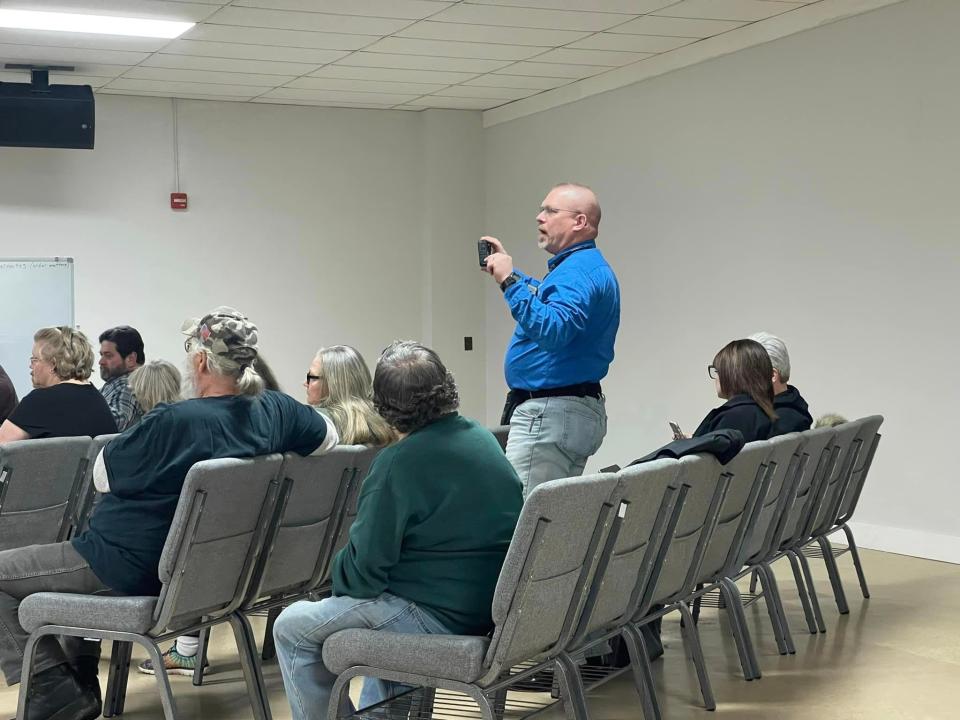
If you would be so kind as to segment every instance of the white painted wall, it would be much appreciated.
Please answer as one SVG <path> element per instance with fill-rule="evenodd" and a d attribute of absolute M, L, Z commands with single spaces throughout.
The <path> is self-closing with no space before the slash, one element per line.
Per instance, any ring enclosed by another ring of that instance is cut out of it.
<path fill-rule="evenodd" d="M 547 257 L 535 247 L 535 209 L 551 184 L 565 179 L 585 182 L 597 189 L 604 211 L 599 243 L 623 282 L 623 313 L 615 363 L 605 385 L 611 424 L 607 441 L 588 469 L 635 458 L 669 440 L 668 418 L 692 431 L 705 413 L 718 403 L 705 367 L 725 342 L 761 329 L 783 336 L 791 349 L 794 380 L 817 414 L 835 410 L 851 417 L 880 412 L 886 416 L 881 445 L 857 517 L 871 526 L 872 545 L 922 554 L 935 535 L 957 537 L 956 507 L 960 502 L 953 459 L 955 386 L 960 343 L 954 316 L 960 300 L 960 209 L 956 200 L 960 179 L 960 98 L 955 91 L 960 63 L 960 4 L 950 0 L 912 0 L 486 130 L 486 232 L 500 236 L 525 271 L 542 273 Z M 513 324 L 497 290 L 487 288 L 488 421 L 498 416 L 504 388 L 500 363 Z"/>
<path fill-rule="evenodd" d="M 479 187 L 481 129 L 477 112 L 413 113 L 179 101 L 181 189 L 190 195 L 190 210 L 177 214 L 168 208 L 174 179 L 171 100 L 98 96 L 97 148 L 93 151 L 0 148 L 0 257 L 65 255 L 75 257 L 77 322 L 94 339 L 104 328 L 125 322 L 142 330 L 148 356 L 182 360 L 181 321 L 220 304 L 234 304 L 260 325 L 263 350 L 287 392 L 301 397 L 304 372 L 318 346 L 341 343 L 356 345 L 372 365 L 383 347 L 396 338 L 418 338 L 430 334 L 463 387 L 465 413 L 483 415 L 483 353 L 465 354 L 446 338 L 450 332 L 479 335 L 482 331 L 482 299 L 479 295 L 471 332 L 459 331 L 454 306 L 434 316 L 424 312 L 422 289 L 431 272 L 422 250 L 435 240 L 427 232 L 438 223 L 437 208 L 455 208 L 462 196 L 459 174 Z M 449 147 L 451 131 L 460 137 L 465 163 L 445 168 L 442 162 L 425 163 L 437 136 Z M 479 233 L 480 209 L 463 217 L 461 231 L 470 239 Z M 466 247 L 462 272 L 469 279 L 471 251 Z M 444 170 L 444 183 L 434 179 Z"/>

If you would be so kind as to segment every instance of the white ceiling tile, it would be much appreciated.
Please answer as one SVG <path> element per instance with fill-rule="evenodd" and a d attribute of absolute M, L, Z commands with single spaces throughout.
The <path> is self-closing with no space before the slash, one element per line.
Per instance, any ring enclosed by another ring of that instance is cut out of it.
<path fill-rule="evenodd" d="M 252 100 L 253 96 L 249 95 L 240 96 L 222 95 L 210 95 L 199 93 L 179 91 L 154 91 L 138 89 L 134 90 L 107 88 L 97 89 L 96 94 L 150 97 L 175 97 L 181 99 L 238 102 L 248 102 Z"/>
<path fill-rule="evenodd" d="M 476 73 L 401 69 L 388 68 L 360 67 L 340 65 L 328 65 L 311 73 L 310 76 L 343 79 L 370 80 L 397 82 L 404 82 L 423 83 L 437 85 L 447 85 L 461 82 L 474 77 Z"/>
<path fill-rule="evenodd" d="M 531 8 L 465 4 L 458 4 L 431 17 L 434 21 L 549 29 L 577 30 L 582 31 L 600 31 L 632 19 L 630 15 L 590 12 L 576 12 L 556 10 L 544 10 Z"/>
<path fill-rule="evenodd" d="M 552 89 L 572 82 L 570 78 L 560 78 L 525 76 L 514 76 L 502 74 L 486 74 L 463 83 L 462 85 L 507 88 L 530 88 L 540 90 Z"/>
<path fill-rule="evenodd" d="M 409 55 L 362 52 L 356 52 L 338 61 L 335 65 L 407 69 L 416 69 L 461 72 L 489 72 L 510 65 L 509 61 L 466 58 L 451 58 Z"/>
<path fill-rule="evenodd" d="M 495 71 L 498 74 L 505 74 L 525 76 L 537 76 L 561 78 L 582 79 L 613 69 L 613 67 L 585 65 L 577 65 L 553 63 L 544 63 L 527 61 L 515 63 L 505 68 Z"/>
<path fill-rule="evenodd" d="M 576 50 L 560 48 L 538 55 L 534 61 L 548 63 L 552 62 L 570 64 L 613 66 L 617 67 L 641 60 L 651 56 L 651 53 L 637 53 L 596 50 Z"/>
<path fill-rule="evenodd" d="M 444 109 L 485 110 L 502 105 L 511 101 L 500 99 L 443 97 L 434 95 L 430 95 L 411 101 L 408 105 Z"/>
<path fill-rule="evenodd" d="M 688 38 L 704 38 L 713 36 L 742 26 L 745 23 L 738 21 L 711 20 L 684 18 L 663 17 L 648 15 L 616 27 L 608 31 L 612 33 L 632 33 L 649 35 L 683 37 Z"/>
<path fill-rule="evenodd" d="M 346 102 L 342 101 L 322 100 L 289 99 L 268 97 L 259 97 L 252 100 L 252 103 L 294 106 L 324 107 L 333 108 L 362 109 L 387 110 L 395 108 L 393 104 L 361 103 Z"/>
<path fill-rule="evenodd" d="M 412 25 L 396 33 L 395 37 L 473 42 L 554 47 L 567 44 L 588 36 L 587 32 L 577 31 L 518 28 L 461 23 L 423 21 Z"/>
<path fill-rule="evenodd" d="M 80 75 L 69 73 L 50 73 L 49 78 L 50 85 L 89 85 L 95 88 L 111 81 L 110 77 L 103 77 Z M 0 82 L 9 83 L 30 83 L 30 75 L 24 71 L 16 71 L 0 70 Z"/>
<path fill-rule="evenodd" d="M 416 95 L 426 94 L 437 90 L 439 86 L 430 84 L 348 79 L 326 78 L 308 76 L 296 79 L 286 84 L 286 87 L 296 88 L 381 93 L 396 93 Z"/>
<path fill-rule="evenodd" d="M 320 2 L 316 0 L 235 0 L 231 5 L 260 8 L 314 12 L 401 19 L 420 20 L 453 4 L 449 2 L 435 2 L 428 0 L 324 0 Z"/>
<path fill-rule="evenodd" d="M 593 35 L 581 41 L 570 44 L 568 48 L 577 49 L 608 50 L 647 53 L 660 53 L 670 51 L 696 41 L 692 38 L 683 38 L 645 35 L 617 34 L 606 32 Z"/>
<path fill-rule="evenodd" d="M 294 100 L 338 101 L 345 102 L 387 104 L 391 105 L 405 103 L 417 98 L 416 94 L 380 93 L 374 93 L 294 88 L 278 88 L 265 93 L 261 97 Z"/>
<path fill-rule="evenodd" d="M 191 82 L 154 80 L 135 78 L 117 78 L 109 83 L 108 88 L 117 90 L 150 91 L 162 93 L 188 93 L 214 96 L 225 95 L 252 97 L 263 92 L 264 88 L 259 86 L 226 84 L 199 84 Z"/>
<path fill-rule="evenodd" d="M 782 2 L 778 0 L 683 0 L 653 14 L 662 16 L 742 21 L 749 22 L 762 20 L 803 6 L 804 2 Z"/>
<path fill-rule="evenodd" d="M 46 31 L 24 30 L 0 28 L 0 43 L 6 43 L 27 45 L 81 48 L 145 52 L 155 52 L 170 41 L 166 39 L 131 37 L 110 35 Z"/>
<path fill-rule="evenodd" d="M 295 76 L 271 75 L 193 70 L 177 69 L 139 66 L 131 69 L 123 75 L 123 79 L 139 79 L 169 81 L 239 85 L 244 85 L 256 87 L 276 87 L 293 80 Z"/>
<path fill-rule="evenodd" d="M 150 67 L 193 70 L 198 70 L 275 75 L 298 76 L 312 71 L 317 68 L 318 63 L 296 63 L 198 56 L 162 54 L 156 53 L 142 63 L 140 67 Z"/>
<path fill-rule="evenodd" d="M 388 37 L 370 46 L 366 50 L 373 52 L 464 58 L 500 60 L 522 60 L 542 52 L 542 48 L 524 46 L 504 45 L 480 43 L 427 40 L 393 37 Z"/>
<path fill-rule="evenodd" d="M 223 25 L 201 24 L 184 35 L 181 41 L 187 40 L 274 46 L 292 48 L 309 48 L 339 50 L 357 50 L 379 39 L 380 35 L 365 35 L 300 31 Z"/>
<path fill-rule="evenodd" d="M 199 22 L 217 11 L 219 3 L 211 4 L 203 2 L 166 2 L 162 0 L 10 0 L 2 3 L 5 9 L 19 9 L 54 12 L 69 12 L 169 20 Z"/>
<path fill-rule="evenodd" d="M 214 24 L 322 32 L 376 35 L 386 35 L 394 32 L 409 24 L 409 21 L 384 18 L 377 18 L 307 12 L 278 11 L 236 7 L 226 7 L 214 14 L 207 22 Z"/>
<path fill-rule="evenodd" d="M 586 11 L 618 13 L 637 15 L 647 13 L 674 4 L 678 0 L 469 0 L 476 4 L 563 10 Z"/>
<path fill-rule="evenodd" d="M 105 50 L 95 50 L 79 48 L 65 48 L 48 46 L 44 47 L 8 44 L 0 44 L 0 56 L 6 62 L 16 62 L 42 64 L 57 64 L 76 65 L 84 62 L 102 64 L 135 65 L 148 57 L 147 53 Z"/>
<path fill-rule="evenodd" d="M 179 40 L 171 43 L 163 49 L 163 54 L 177 55 L 202 56 L 216 58 L 227 58 L 300 63 L 316 65 L 332 62 L 349 54 L 349 51 L 288 47 L 281 47 L 266 45 L 250 45 L 216 42 Z"/>
<path fill-rule="evenodd" d="M 437 91 L 432 95 L 447 97 L 478 98 L 513 100 L 536 94 L 541 90 L 529 88 L 512 88 L 457 85 Z"/>

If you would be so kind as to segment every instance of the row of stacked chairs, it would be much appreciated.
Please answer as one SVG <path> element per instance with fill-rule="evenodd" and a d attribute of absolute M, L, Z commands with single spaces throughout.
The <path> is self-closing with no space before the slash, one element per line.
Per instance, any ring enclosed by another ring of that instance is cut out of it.
<path fill-rule="evenodd" d="M 762 677 L 735 581 L 750 575 L 752 585 L 759 582 L 781 654 L 795 650 L 771 564 L 785 557 L 791 561 L 809 632 L 826 630 L 807 559 L 812 545 L 824 559 L 841 613 L 847 609 L 830 534 L 844 530 L 865 598 L 868 592 L 848 521 L 853 514 L 877 446 L 882 417 L 874 416 L 841 425 L 748 444 L 727 466 L 701 455 L 634 465 L 620 471 L 554 481 L 536 488 L 526 500 L 491 605 L 495 628 L 489 637 L 390 634 L 356 629 L 335 633 L 324 645 L 324 663 L 339 676 L 331 701 L 331 719 L 352 714 L 347 694 L 352 677 L 373 676 L 417 687 L 399 706 L 404 717 L 432 717 L 439 688 L 473 698 L 485 718 L 503 717 L 509 693 L 544 677 L 570 717 L 587 720 L 586 694 L 595 682 L 584 670 L 583 661 L 616 638 L 626 645 L 643 715 L 649 720 L 661 717 L 643 630 L 670 611 L 682 613 L 684 639 L 695 665 L 705 707 L 716 707 L 695 621 L 699 604 L 712 593 L 721 593 L 746 680 Z M 109 597 L 40 592 L 21 602 L 20 621 L 32 634 L 24 659 L 23 678 L 29 678 L 35 644 L 43 635 L 60 634 L 114 640 L 104 708 L 106 718 L 122 713 L 132 643 L 143 645 L 153 661 L 166 718 L 176 718 L 175 702 L 157 644 L 184 632 L 229 622 L 234 634 L 255 719 L 272 717 L 250 615 L 329 592 L 329 562 L 346 541 L 360 486 L 376 450 L 343 446 L 324 456 L 302 458 L 295 455 L 204 461 L 188 473 L 160 564 L 160 597 Z M 107 437 L 87 442 L 65 498 L 46 497 L 44 506 L 26 510 L 21 499 L 8 509 L 7 498 L 21 498 L 17 480 L 35 477 L 17 457 L 22 445 L 59 441 L 29 441 L 0 449 L 0 538 L 13 526 L 25 535 L 23 516 L 31 511 L 60 519 L 52 539 L 63 539 L 82 527 L 94 501 L 90 479 L 92 461 Z M 398 700 L 361 712 L 395 717 Z M 29 681 L 22 682 L 18 717 L 25 717 Z M 493 432 L 505 444 L 505 428 Z M 194 682 L 201 681 L 201 661 Z"/>

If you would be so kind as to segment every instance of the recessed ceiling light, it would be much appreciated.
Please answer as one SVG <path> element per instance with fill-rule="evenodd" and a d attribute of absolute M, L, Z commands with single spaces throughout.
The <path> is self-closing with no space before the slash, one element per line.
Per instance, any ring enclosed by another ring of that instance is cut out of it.
<path fill-rule="evenodd" d="M 192 22 L 174 21 L 68 13 L 63 13 L 0 9 L 0 27 L 7 28 L 131 36 L 162 38 L 176 38 L 196 24 Z"/>

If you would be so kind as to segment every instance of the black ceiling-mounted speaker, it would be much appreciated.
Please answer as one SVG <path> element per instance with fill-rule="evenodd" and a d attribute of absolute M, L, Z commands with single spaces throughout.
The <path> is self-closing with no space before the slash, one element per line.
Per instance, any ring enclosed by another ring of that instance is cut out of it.
<path fill-rule="evenodd" d="M 92 88 L 87 85 L 48 85 L 48 69 L 24 68 L 32 70 L 33 83 L 0 82 L 0 146 L 93 149 L 95 134 L 95 106 Z"/>

